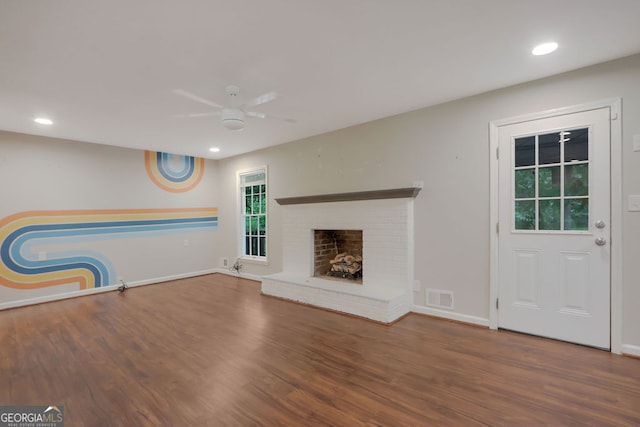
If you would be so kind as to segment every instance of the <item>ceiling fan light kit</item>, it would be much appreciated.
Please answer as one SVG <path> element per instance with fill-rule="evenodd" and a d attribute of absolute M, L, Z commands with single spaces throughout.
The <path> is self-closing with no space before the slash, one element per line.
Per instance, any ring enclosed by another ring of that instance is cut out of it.
<path fill-rule="evenodd" d="M 223 108 L 221 118 L 222 116 L 222 123 L 225 128 L 231 130 L 240 130 L 244 129 L 245 120 L 245 116 L 243 111 L 237 108 Z"/>

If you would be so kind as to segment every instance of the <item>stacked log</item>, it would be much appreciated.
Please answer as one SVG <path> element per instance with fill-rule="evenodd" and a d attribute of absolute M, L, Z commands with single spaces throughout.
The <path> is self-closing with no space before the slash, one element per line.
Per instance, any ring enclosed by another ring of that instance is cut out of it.
<path fill-rule="evenodd" d="M 340 273 L 347 273 L 354 276 L 362 269 L 362 262 L 363 260 L 361 256 L 354 256 L 346 252 L 336 254 L 336 257 L 332 260 L 330 260 L 331 268 L 331 272 Z"/>

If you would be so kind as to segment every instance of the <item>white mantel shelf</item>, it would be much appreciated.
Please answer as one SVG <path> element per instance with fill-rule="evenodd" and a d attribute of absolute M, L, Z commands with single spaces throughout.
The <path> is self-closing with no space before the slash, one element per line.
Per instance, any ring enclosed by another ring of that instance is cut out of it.
<path fill-rule="evenodd" d="M 274 199 L 280 205 L 306 204 L 313 203 L 340 202 L 349 201 L 375 200 L 384 199 L 407 198 L 416 198 L 422 188 L 416 187 L 410 187 L 406 188 L 402 188 L 379 190 L 355 192 L 327 194 L 307 196 L 300 196 Z"/>

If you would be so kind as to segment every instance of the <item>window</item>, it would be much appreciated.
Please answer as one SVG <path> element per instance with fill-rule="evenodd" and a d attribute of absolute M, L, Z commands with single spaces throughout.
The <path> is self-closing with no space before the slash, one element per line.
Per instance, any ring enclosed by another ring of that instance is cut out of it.
<path fill-rule="evenodd" d="M 242 256 L 246 258 L 266 261 L 267 253 L 267 184 L 266 167 L 246 172 L 239 173 L 240 192 L 240 197 Z"/>
<path fill-rule="evenodd" d="M 587 231 L 589 222 L 589 128 L 584 128 L 516 138 L 514 142 L 514 230 L 563 231 Z"/>

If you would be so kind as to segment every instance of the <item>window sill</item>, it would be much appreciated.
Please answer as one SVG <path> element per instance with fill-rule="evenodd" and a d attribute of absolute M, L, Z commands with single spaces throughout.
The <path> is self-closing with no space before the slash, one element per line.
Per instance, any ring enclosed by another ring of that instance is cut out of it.
<path fill-rule="evenodd" d="M 269 263 L 268 259 L 264 258 L 247 256 L 242 256 L 238 259 L 242 262 L 245 263 L 268 266 L 270 264 Z"/>

